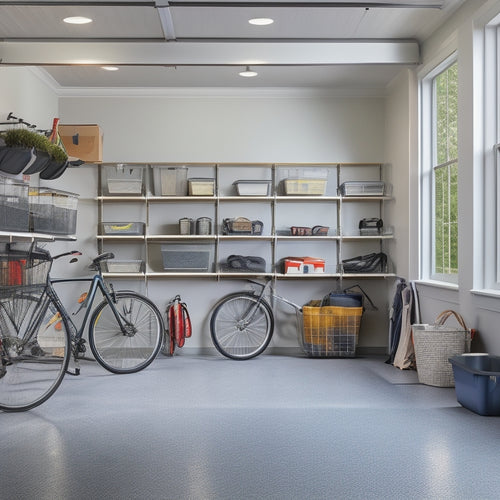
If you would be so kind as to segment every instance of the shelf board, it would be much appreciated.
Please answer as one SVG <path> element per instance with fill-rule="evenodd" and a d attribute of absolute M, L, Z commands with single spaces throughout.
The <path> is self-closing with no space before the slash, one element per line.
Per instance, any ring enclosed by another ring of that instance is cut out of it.
<path fill-rule="evenodd" d="M 342 274 L 342 279 L 360 279 L 387 278 L 393 278 L 397 277 L 397 274 L 393 273 L 346 273 Z"/>
<path fill-rule="evenodd" d="M 16 232 L 0 231 L 0 240 L 4 240 L 6 239 L 12 242 L 16 240 L 31 240 L 54 241 L 75 241 L 77 240 L 76 236 L 64 235 L 54 235 L 41 233 L 29 232 Z"/>
<path fill-rule="evenodd" d="M 180 272 L 176 271 L 174 272 L 170 272 L 164 271 L 166 272 L 146 272 L 146 276 L 149 278 L 174 278 L 178 277 L 187 278 L 203 278 L 205 277 L 210 278 L 218 277 L 219 273 L 209 272 Z"/>
<path fill-rule="evenodd" d="M 146 201 L 146 197 L 142 195 L 118 195 L 116 196 L 98 196 L 97 199 L 99 201 L 122 202 L 142 202 Z"/>
<path fill-rule="evenodd" d="M 213 202 L 217 200 L 217 196 L 213 195 L 214 196 L 196 196 L 192 195 L 190 196 L 148 196 L 145 198 L 147 202 L 168 202 L 172 203 L 179 202 Z"/>
<path fill-rule="evenodd" d="M 276 235 L 276 240 L 283 241 L 295 241 L 299 240 L 318 241 L 326 241 L 324 240 L 335 241 L 340 240 L 341 237 L 336 235 L 328 236 L 301 236 L 281 235 Z"/>
<path fill-rule="evenodd" d="M 233 202 L 243 202 L 250 201 L 248 202 L 256 201 L 254 202 L 270 201 L 274 201 L 276 197 L 270 196 L 254 196 L 241 195 L 237 196 L 220 196 L 219 199 L 220 202 L 228 201 Z"/>
<path fill-rule="evenodd" d="M 254 241 L 259 241 L 257 240 L 266 241 L 272 241 L 274 237 L 270 235 L 254 235 L 247 234 L 243 235 L 219 235 L 218 237 L 220 241 L 235 241 L 239 240 Z"/>
<path fill-rule="evenodd" d="M 144 279 L 146 275 L 145 273 L 139 272 L 140 273 L 132 272 L 128 273 L 108 272 L 103 272 L 102 274 L 104 278 L 139 278 Z"/>
<path fill-rule="evenodd" d="M 358 235 L 346 235 L 339 237 L 344 241 L 357 241 L 378 240 L 394 239 L 394 234 L 384 234 L 382 235 L 368 235 L 364 236 Z"/>
<path fill-rule="evenodd" d="M 286 202 L 309 201 L 307 202 L 315 201 L 319 202 L 332 201 L 340 201 L 342 197 L 338 196 L 330 196 L 318 195 L 314 196 L 302 195 L 278 195 L 275 199 L 280 202 Z"/>
<path fill-rule="evenodd" d="M 214 234 L 208 235 L 181 235 L 177 234 L 173 235 L 166 235 L 148 234 L 145 238 L 149 241 L 164 241 L 168 240 L 183 241 L 213 241 L 218 237 Z"/>
<path fill-rule="evenodd" d="M 97 235 L 97 239 L 104 240 L 122 240 L 126 241 L 135 240 L 144 241 L 146 236 L 142 235 Z"/>
<path fill-rule="evenodd" d="M 304 273 L 306 274 L 296 273 L 287 274 L 279 273 L 269 273 L 265 272 L 261 273 L 253 272 L 179 272 L 181 271 L 169 272 L 163 272 L 129 273 L 111 273 L 107 272 L 103 273 L 103 278 L 128 278 L 139 279 L 170 278 L 239 278 L 264 277 L 275 278 L 281 280 L 301 280 L 342 278 L 345 279 L 369 279 L 394 278 L 398 276 L 393 273 L 349 273 L 345 274 L 335 273 Z"/>
<path fill-rule="evenodd" d="M 314 279 L 321 278 L 319 279 L 330 278 L 337 278 L 341 277 L 341 273 L 291 273 L 287 274 L 281 273 L 275 273 L 276 279 Z"/>
<path fill-rule="evenodd" d="M 393 197 L 391 196 L 342 196 L 341 199 L 343 203 L 348 202 L 358 202 L 363 201 L 367 202 L 374 201 L 388 201 L 393 199 Z"/>

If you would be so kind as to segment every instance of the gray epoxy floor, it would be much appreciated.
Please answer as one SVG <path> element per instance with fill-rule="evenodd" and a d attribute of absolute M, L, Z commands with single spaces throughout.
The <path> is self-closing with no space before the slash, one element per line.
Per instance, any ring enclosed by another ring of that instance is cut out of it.
<path fill-rule="evenodd" d="M 318 359 L 265 355 L 246 362 L 230 361 L 218 355 L 200 356 L 184 354 L 173 358 L 159 357 L 148 369 L 133 375 L 114 376 L 92 362 L 83 362 L 80 377 L 67 376 L 59 390 L 48 402 L 29 412 L 13 414 L 0 413 L 1 431 L 0 499 L 193 499 L 500 499 L 500 417 L 481 417 L 457 405 L 454 389 L 435 388 L 417 384 L 416 372 L 404 372 L 383 363 L 384 358 Z"/>

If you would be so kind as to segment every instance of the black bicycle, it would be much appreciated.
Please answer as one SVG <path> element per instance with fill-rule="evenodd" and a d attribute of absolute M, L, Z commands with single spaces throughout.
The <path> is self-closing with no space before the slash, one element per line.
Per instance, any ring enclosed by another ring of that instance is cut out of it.
<path fill-rule="evenodd" d="M 161 346 L 164 329 L 162 316 L 155 304 L 146 297 L 129 290 L 115 291 L 112 285 L 103 280 L 101 267 L 102 263 L 115 257 L 112 253 L 106 253 L 94 258 L 92 267 L 96 272 L 94 276 L 85 278 L 54 279 L 49 276 L 52 261 L 61 257 L 81 255 L 77 250 L 52 257 L 46 250 L 36 248 L 26 252 L 10 251 L 6 256 L 0 256 L 0 353 L 1 357 L 0 374 L 0 409 L 6 411 L 23 411 L 36 407 L 45 401 L 56 391 L 68 369 L 70 358 L 74 357 L 76 369 L 71 374 L 78 375 L 80 371 L 78 361 L 86 350 L 83 334 L 87 323 L 89 345 L 96 360 L 106 369 L 114 373 L 132 373 L 144 369 L 154 360 Z M 89 282 L 89 288 L 82 301 L 81 307 L 86 308 L 81 324 L 77 328 L 54 289 L 54 283 Z M 99 289 L 103 299 L 94 309 L 93 304 Z"/>

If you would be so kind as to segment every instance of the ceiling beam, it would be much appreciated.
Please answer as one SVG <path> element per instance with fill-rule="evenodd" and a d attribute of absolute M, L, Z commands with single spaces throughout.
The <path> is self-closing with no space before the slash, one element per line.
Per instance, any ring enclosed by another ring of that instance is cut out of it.
<path fill-rule="evenodd" d="M 349 64 L 419 64 L 419 45 L 412 41 L 343 41 L 313 42 L 146 42 L 142 43 L 118 42 L 0 42 L 0 64 L 13 65 L 147 65 L 201 66 L 212 65 L 322 65 Z"/>

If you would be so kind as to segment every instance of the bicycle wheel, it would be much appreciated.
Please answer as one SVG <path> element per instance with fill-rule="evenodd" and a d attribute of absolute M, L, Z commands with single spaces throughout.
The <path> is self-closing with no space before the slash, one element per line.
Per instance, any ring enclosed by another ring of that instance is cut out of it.
<path fill-rule="evenodd" d="M 211 317 L 210 326 L 212 341 L 219 352 L 229 358 L 239 360 L 249 359 L 258 356 L 266 349 L 272 337 L 274 326 L 274 320 L 272 311 L 268 303 L 249 293 L 242 292 L 228 296 L 217 305 Z"/>
<path fill-rule="evenodd" d="M 43 403 L 55 392 L 64 377 L 70 359 L 70 337 L 66 322 L 53 302 L 46 294 L 36 296 L 17 293 L 8 298 L 0 300 L 1 361 L 0 372 L 0 409 L 6 411 L 23 411 L 31 409 Z"/>
<path fill-rule="evenodd" d="M 116 292 L 116 302 L 115 307 L 127 331 L 122 332 L 111 307 L 106 300 L 99 304 L 93 313 L 89 327 L 89 343 L 93 354 L 98 362 L 105 368 L 114 373 L 131 373 L 136 372 L 148 366 L 155 358 L 161 346 L 163 331 L 163 321 L 160 313 L 154 304 L 147 298 L 134 292 Z"/>

